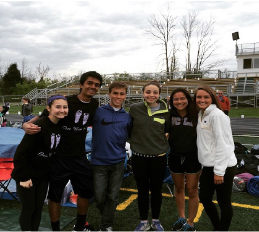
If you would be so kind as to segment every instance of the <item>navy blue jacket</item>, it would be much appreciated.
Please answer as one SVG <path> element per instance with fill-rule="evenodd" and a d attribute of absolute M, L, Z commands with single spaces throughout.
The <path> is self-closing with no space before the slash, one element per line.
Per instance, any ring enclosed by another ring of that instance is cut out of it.
<path fill-rule="evenodd" d="M 126 155 L 126 151 L 125 147 L 126 141 L 130 134 L 131 122 L 131 117 L 122 107 L 119 111 L 115 111 L 109 104 L 97 108 L 93 121 L 92 139 L 92 143 L 91 164 L 96 165 L 110 165 L 118 163 L 125 160 Z"/>

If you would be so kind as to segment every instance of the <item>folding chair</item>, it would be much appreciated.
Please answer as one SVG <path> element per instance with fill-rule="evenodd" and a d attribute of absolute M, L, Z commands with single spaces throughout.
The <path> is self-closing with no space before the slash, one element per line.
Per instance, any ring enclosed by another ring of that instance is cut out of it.
<path fill-rule="evenodd" d="M 2 191 L 0 198 L 2 198 L 5 192 L 12 196 L 16 201 L 17 199 L 17 198 L 8 188 L 12 178 L 11 179 L 11 174 L 14 167 L 13 160 L 13 158 L 0 158 L 0 191 Z"/>

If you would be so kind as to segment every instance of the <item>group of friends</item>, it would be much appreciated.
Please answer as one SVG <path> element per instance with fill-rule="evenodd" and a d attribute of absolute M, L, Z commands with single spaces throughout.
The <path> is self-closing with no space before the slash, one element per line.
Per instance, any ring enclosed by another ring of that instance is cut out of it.
<path fill-rule="evenodd" d="M 175 198 L 179 215 L 172 226 L 172 230 L 195 231 L 193 222 L 198 210 L 199 200 L 202 204 L 212 224 L 214 230 L 228 231 L 233 214 L 231 203 L 232 185 L 237 162 L 234 152 L 234 145 L 229 118 L 222 110 L 214 90 L 208 86 L 198 86 L 193 98 L 185 88 L 177 88 L 170 95 L 170 110 L 167 103 L 160 99 L 161 87 L 158 81 L 152 81 L 145 84 L 142 89 L 144 101 L 130 105 L 129 114 L 122 107 L 127 95 L 127 85 L 123 82 L 113 81 L 109 87 L 109 93 L 110 103 L 99 107 L 98 101 L 92 97 L 98 92 L 102 84 L 102 76 L 94 71 L 83 73 L 80 79 L 80 94 L 71 96 L 53 95 L 48 100 L 47 108 L 42 114 L 23 124 L 23 128 L 26 132 L 14 155 L 14 169 L 12 175 L 17 185 L 17 190 L 21 203 L 21 212 L 18 220 L 22 231 L 35 231 L 39 228 L 44 201 L 47 194 L 52 231 L 60 231 L 60 214 L 62 194 L 67 183 L 70 179 L 74 191 L 77 195 L 77 219 L 73 231 L 94 230 L 87 221 L 87 213 L 90 200 L 93 196 L 101 216 L 99 231 L 112 231 L 114 216 L 118 202 L 119 191 L 124 175 L 124 165 L 126 153 L 125 147 L 126 141 L 130 141 L 130 148 L 132 152 L 132 168 L 138 191 L 138 207 L 140 218 L 139 224 L 135 227 L 135 231 L 148 231 L 151 227 L 156 231 L 164 231 L 160 218 L 160 214 L 162 202 L 162 187 L 167 165 L 169 166 L 175 187 Z M 92 126 L 92 141 L 91 162 L 87 159 L 85 149 L 85 141 L 88 126 Z M 185 187 L 189 196 L 188 219 L 185 215 Z M 213 195 L 216 190 L 220 213 L 213 202 Z M 150 207 L 152 221 L 148 220 Z M 201 188 L 198 196 L 198 183 Z"/>

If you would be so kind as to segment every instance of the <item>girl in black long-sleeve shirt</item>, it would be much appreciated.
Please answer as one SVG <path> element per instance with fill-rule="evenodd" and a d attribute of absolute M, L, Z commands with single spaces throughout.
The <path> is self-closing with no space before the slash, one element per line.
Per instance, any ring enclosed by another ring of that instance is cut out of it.
<path fill-rule="evenodd" d="M 21 203 L 21 212 L 19 220 L 20 226 L 22 231 L 37 231 L 40 225 L 41 215 L 44 202 L 48 187 L 48 170 L 52 155 L 55 156 L 55 151 L 61 139 L 61 129 L 58 121 L 66 116 L 68 112 L 68 107 L 66 98 L 61 95 L 54 95 L 48 99 L 48 104 L 47 108 L 49 112 L 49 116 L 40 118 L 35 124 L 41 127 L 41 131 L 38 133 L 33 135 L 25 134 L 14 155 L 14 169 L 12 173 L 12 177 L 16 182 L 17 190 Z"/>

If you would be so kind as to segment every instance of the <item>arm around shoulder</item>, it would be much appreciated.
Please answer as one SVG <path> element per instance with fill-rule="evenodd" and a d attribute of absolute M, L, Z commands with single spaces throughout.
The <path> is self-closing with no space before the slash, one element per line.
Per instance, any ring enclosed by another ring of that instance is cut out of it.
<path fill-rule="evenodd" d="M 41 130 L 41 126 L 40 128 L 39 126 L 34 124 L 34 122 L 36 122 L 39 118 L 39 116 L 36 116 L 29 121 L 24 123 L 23 126 L 23 130 L 24 130 L 26 134 L 33 134 L 37 133 Z"/>

